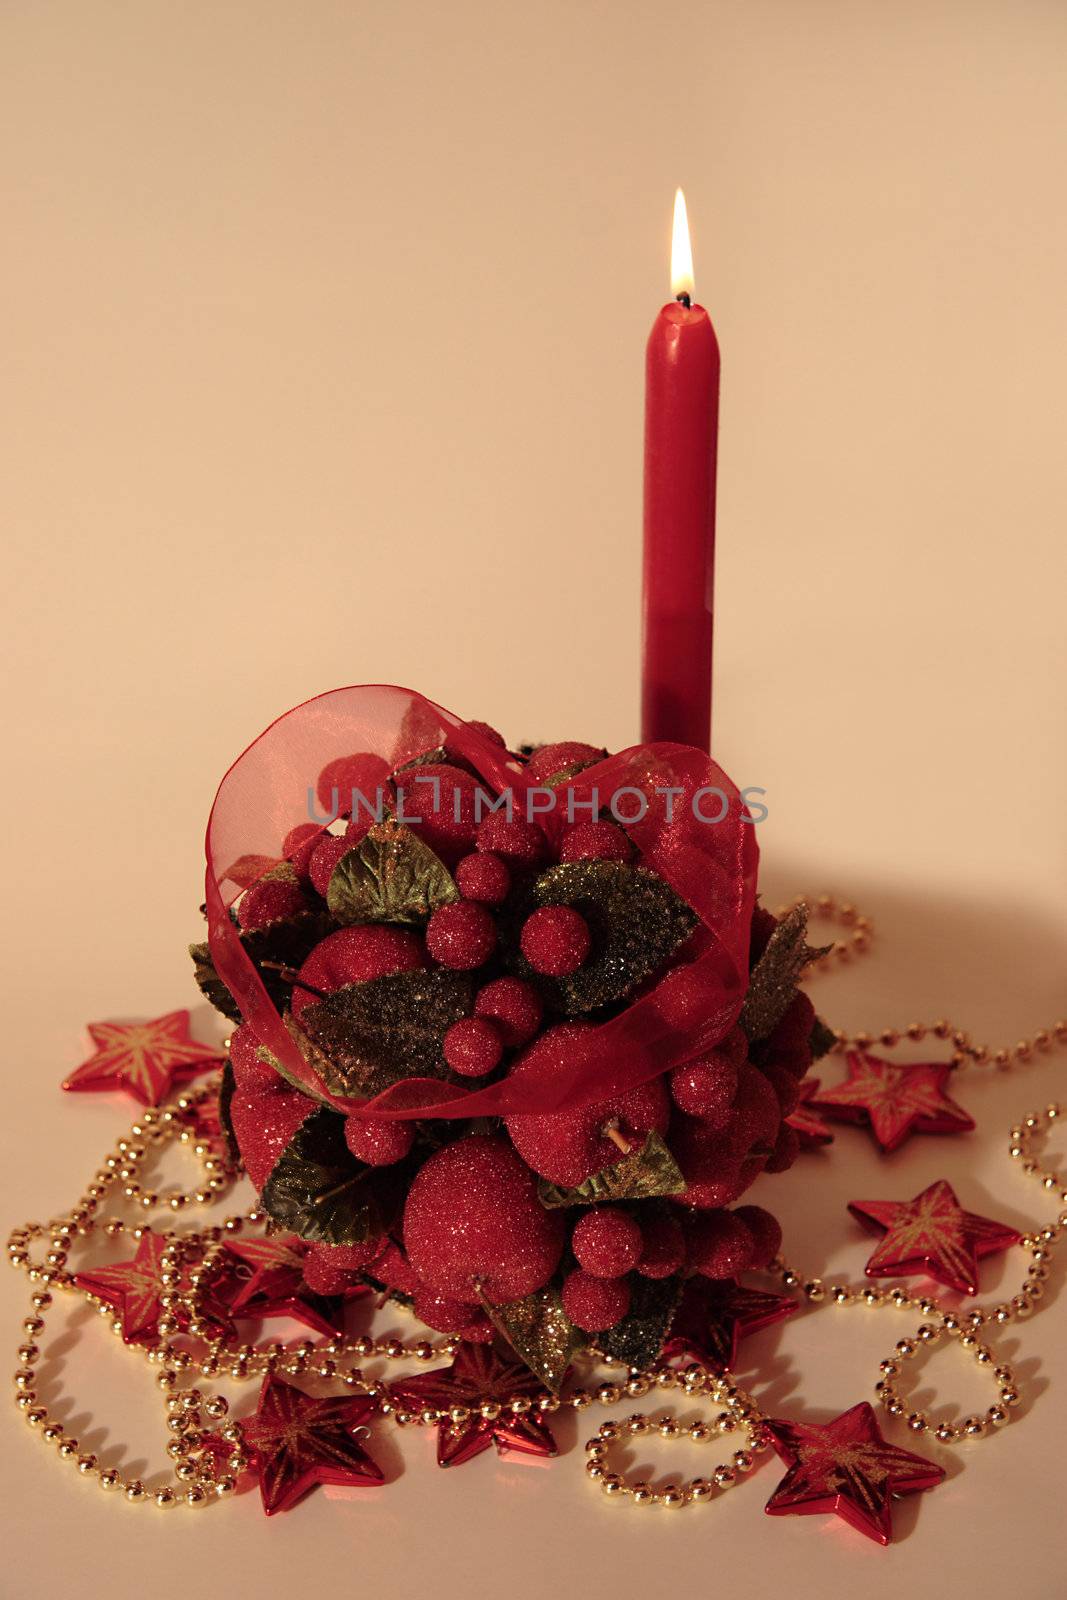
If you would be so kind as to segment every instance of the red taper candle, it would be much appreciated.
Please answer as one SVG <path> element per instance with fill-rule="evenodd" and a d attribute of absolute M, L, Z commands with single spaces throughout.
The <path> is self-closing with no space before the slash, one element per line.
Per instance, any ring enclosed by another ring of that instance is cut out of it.
<path fill-rule="evenodd" d="M 720 353 L 708 311 L 692 302 L 692 265 L 684 196 L 676 191 L 671 282 L 675 300 L 662 308 L 653 326 L 646 350 L 646 411 L 644 494 L 642 742 L 668 740 L 710 750 L 712 681 L 714 547 Z"/>

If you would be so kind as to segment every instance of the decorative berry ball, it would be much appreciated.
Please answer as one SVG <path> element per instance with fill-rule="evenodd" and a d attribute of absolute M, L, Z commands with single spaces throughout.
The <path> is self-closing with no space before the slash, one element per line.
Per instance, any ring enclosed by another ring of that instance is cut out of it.
<path fill-rule="evenodd" d="M 441 1294 L 470 1303 L 477 1303 L 480 1290 L 491 1303 L 506 1303 L 523 1297 L 544 1286 L 554 1272 L 562 1252 L 565 1226 L 561 1214 L 542 1207 L 533 1175 L 503 1138 L 474 1134 L 445 1146 L 430 1156 L 412 1181 L 404 1211 L 403 1238 L 409 1261 L 424 1284 Z"/>
<path fill-rule="evenodd" d="M 686 1257 L 686 1249 L 683 1231 L 677 1219 L 672 1216 L 663 1214 L 642 1225 L 643 1243 L 642 1252 L 637 1264 L 637 1272 L 646 1278 L 657 1279 L 668 1278 L 683 1267 Z"/>
<path fill-rule="evenodd" d="M 273 923 L 291 918 L 306 909 L 306 902 L 298 884 L 281 879 L 267 878 L 254 884 L 242 895 L 237 908 L 239 922 L 243 931 L 249 932 L 268 927 Z"/>
<path fill-rule="evenodd" d="M 353 791 L 357 791 L 355 804 L 361 810 L 367 810 L 358 796 L 362 795 L 370 808 L 376 808 L 378 788 L 384 789 L 388 775 L 388 763 L 381 757 L 368 753 L 338 757 L 326 764 L 319 774 L 316 784 L 316 795 L 323 810 L 331 819 L 335 816 L 350 816 L 353 811 Z"/>
<path fill-rule="evenodd" d="M 520 1047 L 532 1040 L 540 1028 L 543 1012 L 542 1002 L 536 990 L 529 984 L 515 978 L 503 977 L 486 984 L 478 992 L 475 1002 L 475 1015 L 493 1020 L 497 1024 L 506 1047 Z"/>
<path fill-rule="evenodd" d="M 675 1104 L 684 1112 L 724 1128 L 731 1112 L 738 1087 L 737 1069 L 729 1059 L 712 1051 L 707 1055 L 676 1068 L 669 1074 L 670 1091 Z"/>
<path fill-rule="evenodd" d="M 484 1312 L 468 1303 L 462 1302 L 420 1286 L 415 1295 L 413 1309 L 416 1317 L 434 1331 L 457 1335 L 467 1342 L 490 1343 L 494 1337 L 495 1330 Z"/>
<path fill-rule="evenodd" d="M 381 1248 L 381 1238 L 358 1245 L 330 1245 L 322 1243 L 312 1243 L 304 1256 L 302 1264 L 303 1276 L 309 1288 L 314 1292 L 327 1295 L 343 1293 L 351 1284 L 355 1274 L 369 1267 Z"/>
<path fill-rule="evenodd" d="M 296 826 L 285 835 L 282 847 L 282 853 L 288 860 L 301 881 L 307 881 L 309 877 L 309 865 L 311 856 L 322 837 L 322 829 L 313 822 Z"/>
<path fill-rule="evenodd" d="M 325 898 L 328 892 L 330 879 L 337 864 L 346 853 L 355 846 L 345 835 L 321 834 L 319 842 L 310 856 L 308 869 L 311 882 L 316 891 Z"/>
<path fill-rule="evenodd" d="M 744 1220 L 733 1213 L 722 1210 L 713 1210 L 694 1217 L 688 1228 L 688 1258 L 690 1267 L 700 1274 L 713 1279 L 734 1278 L 750 1266 L 754 1252 L 754 1239 Z"/>
<path fill-rule="evenodd" d="M 527 775 L 538 785 L 560 773 L 595 763 L 606 756 L 606 750 L 578 741 L 570 741 L 545 745 L 533 752 L 527 766 Z"/>
<path fill-rule="evenodd" d="M 481 1077 L 493 1072 L 503 1056 L 503 1043 L 499 1027 L 488 1017 L 475 1016 L 461 1019 L 452 1025 L 445 1034 L 443 1045 L 444 1058 L 450 1068 L 462 1076 Z"/>
<path fill-rule="evenodd" d="M 779 1252 L 782 1242 L 782 1229 L 777 1219 L 764 1208 L 752 1204 L 735 1208 L 733 1215 L 747 1227 L 753 1239 L 753 1249 L 749 1267 L 753 1270 L 764 1270 Z"/>
<path fill-rule="evenodd" d="M 477 829 L 477 849 L 482 852 L 492 852 L 502 857 L 510 864 L 521 867 L 534 867 L 542 861 L 548 848 L 544 833 L 537 824 L 517 817 L 508 818 L 505 812 L 493 812 L 484 818 Z"/>
<path fill-rule="evenodd" d="M 606 819 L 582 821 L 567 829 L 563 835 L 560 847 L 560 858 L 564 863 L 586 860 L 610 860 L 630 862 L 635 852 L 626 832 L 615 823 Z"/>
<path fill-rule="evenodd" d="M 243 1024 L 235 1029 L 230 1041 L 229 1060 L 233 1070 L 235 1084 L 238 1090 L 250 1092 L 273 1089 L 281 1086 L 281 1081 L 271 1065 L 260 1057 L 258 1039 L 248 1024 Z"/>
<path fill-rule="evenodd" d="M 291 1006 L 293 1018 L 298 1018 L 305 1007 L 314 1003 L 318 993 L 332 993 L 348 984 L 362 982 L 400 972 L 417 970 L 426 963 L 420 938 L 411 931 L 382 924 L 370 924 L 339 929 L 315 946 L 299 970 L 299 979 L 306 987 L 294 986 Z"/>
<path fill-rule="evenodd" d="M 580 1328 L 590 1333 L 602 1332 L 614 1326 L 625 1317 L 629 1309 L 631 1296 L 628 1281 L 622 1277 L 611 1279 L 597 1276 L 578 1268 L 567 1275 L 562 1286 L 562 1303 L 567 1316 Z"/>
<path fill-rule="evenodd" d="M 410 1152 L 415 1137 L 414 1126 L 409 1122 L 393 1119 L 351 1116 L 345 1121 L 345 1136 L 348 1147 L 358 1160 L 375 1167 L 391 1165 L 401 1160 Z"/>
<path fill-rule="evenodd" d="M 577 971 L 589 954 L 591 939 L 588 925 L 579 912 L 567 905 L 544 906 L 533 912 L 523 924 L 520 939 L 522 953 L 535 971 L 549 976 L 560 977 Z"/>
<path fill-rule="evenodd" d="M 522 1158 L 535 1172 L 559 1185 L 571 1187 L 621 1159 L 621 1151 L 605 1130 L 613 1127 L 635 1149 L 650 1131 L 666 1132 L 670 1113 L 669 1097 L 661 1079 L 654 1079 L 633 1089 L 594 1104 L 540 1115 L 527 1113 L 506 1118 L 507 1131 Z M 513 1066 L 511 1076 L 520 1078 L 542 1075 L 549 1079 L 567 1065 L 575 1044 L 590 1026 L 585 1023 L 560 1024 L 542 1034 Z"/>
<path fill-rule="evenodd" d="M 511 886 L 511 874 L 507 864 L 502 857 L 493 852 L 474 852 L 460 861 L 455 869 L 455 881 L 464 899 L 490 905 L 499 905 L 505 901 Z"/>
<path fill-rule="evenodd" d="M 496 928 L 492 916 L 484 907 L 472 901 L 461 901 L 441 906 L 431 914 L 426 931 L 426 945 L 431 957 L 441 965 L 456 971 L 474 970 L 483 965 L 493 953 L 496 945 Z"/>
<path fill-rule="evenodd" d="M 476 798 L 479 782 L 468 770 L 446 763 L 430 763 L 404 770 L 396 779 L 398 791 L 402 792 L 402 818 L 405 823 L 413 827 L 418 837 L 451 866 L 474 846 L 477 831 L 476 814 Z"/>
<path fill-rule="evenodd" d="M 578 1220 L 572 1233 L 571 1246 L 579 1265 L 587 1272 L 598 1278 L 618 1278 L 632 1270 L 637 1264 L 642 1252 L 643 1240 L 639 1224 L 626 1212 L 616 1208 L 604 1206 L 591 1209 Z"/>

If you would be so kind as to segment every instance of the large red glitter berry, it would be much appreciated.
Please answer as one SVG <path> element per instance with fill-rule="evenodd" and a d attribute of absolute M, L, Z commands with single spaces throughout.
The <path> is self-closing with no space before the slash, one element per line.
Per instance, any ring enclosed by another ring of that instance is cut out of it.
<path fill-rule="evenodd" d="M 686 1180 L 686 1190 L 677 1197 L 681 1203 L 698 1208 L 719 1208 L 736 1198 L 746 1185 L 741 1174 L 746 1150 L 740 1150 L 725 1133 L 696 1119 L 682 1116 L 673 1119 L 668 1142 Z"/>
<path fill-rule="evenodd" d="M 562 1303 L 567 1316 L 580 1328 L 589 1333 L 602 1332 L 614 1326 L 626 1316 L 630 1305 L 630 1288 L 627 1279 L 598 1277 L 580 1268 L 567 1275 L 562 1288 Z"/>
<path fill-rule="evenodd" d="M 604 1130 L 609 1126 L 616 1127 L 635 1149 L 650 1131 L 666 1132 L 670 1111 L 669 1097 L 661 1079 L 656 1078 L 614 1097 L 587 1106 L 544 1114 L 519 1114 L 506 1118 L 507 1131 L 520 1155 L 533 1170 L 556 1184 L 571 1187 L 621 1159 L 622 1152 Z M 544 1076 L 549 1079 L 567 1069 L 574 1045 L 589 1025 L 574 1023 L 552 1027 L 533 1043 L 512 1069 L 512 1077 Z"/>
<path fill-rule="evenodd" d="M 753 1270 L 762 1270 L 768 1267 L 781 1248 L 782 1240 L 782 1229 L 777 1219 L 764 1208 L 752 1204 L 735 1208 L 733 1215 L 745 1224 L 753 1238 L 753 1249 L 749 1267 Z"/>
<path fill-rule="evenodd" d="M 686 1259 L 686 1246 L 681 1226 L 674 1216 L 660 1215 L 642 1225 L 643 1249 L 636 1268 L 640 1275 L 653 1279 L 661 1279 L 671 1276 L 681 1268 Z"/>
<path fill-rule="evenodd" d="M 470 1304 L 439 1294 L 425 1287 L 420 1287 L 415 1294 L 413 1310 L 416 1318 L 434 1331 L 459 1335 L 465 1341 L 487 1343 L 492 1341 L 495 1331 L 485 1313 Z"/>
<path fill-rule="evenodd" d="M 410 1263 L 421 1280 L 437 1293 L 477 1304 L 480 1290 L 491 1303 L 503 1304 L 523 1297 L 544 1286 L 555 1270 L 563 1247 L 565 1227 L 561 1213 L 542 1207 L 533 1175 L 505 1141 L 485 1134 L 458 1139 L 430 1156 L 413 1180 L 404 1210 L 403 1239 Z"/>
<path fill-rule="evenodd" d="M 323 836 L 321 828 L 313 823 L 299 825 L 289 830 L 283 841 L 282 853 L 289 861 L 300 880 L 305 881 L 309 878 L 309 866 L 311 857 L 318 843 Z"/>
<path fill-rule="evenodd" d="M 317 996 L 313 991 L 331 993 L 347 985 L 400 972 L 416 970 L 424 965 L 424 954 L 420 939 L 411 931 L 385 925 L 364 925 L 339 929 L 315 946 L 299 970 L 299 978 L 308 988 L 294 985 L 291 1005 L 292 1015 L 297 1018 L 306 1006 L 315 1003 Z"/>
<path fill-rule="evenodd" d="M 305 1283 L 313 1292 L 326 1295 L 335 1295 L 343 1292 L 352 1282 L 355 1274 L 367 1267 L 381 1248 L 380 1238 L 358 1246 L 336 1246 L 313 1242 L 302 1259 L 302 1272 Z"/>
<path fill-rule="evenodd" d="M 275 1085 L 268 1089 L 235 1092 L 230 1103 L 230 1118 L 243 1163 L 254 1188 L 261 1190 L 279 1158 L 297 1130 L 314 1108 L 306 1096 L 284 1086 L 276 1076 Z"/>
<path fill-rule="evenodd" d="M 532 754 L 527 766 L 527 774 L 535 784 L 542 784 L 547 779 L 572 768 L 589 765 L 604 758 L 606 752 L 601 748 L 577 741 L 568 741 L 543 746 Z"/>
<path fill-rule="evenodd" d="M 478 991 L 475 1002 L 475 1015 L 493 1020 L 499 1026 L 506 1047 L 520 1047 L 529 1042 L 536 1034 L 541 1024 L 543 1012 L 542 1002 L 536 990 L 530 985 L 516 978 L 502 977 L 487 984 Z"/>
<path fill-rule="evenodd" d="M 365 813 L 368 806 L 376 809 L 378 787 L 384 788 L 388 772 L 388 764 L 382 757 L 366 753 L 335 758 L 321 770 L 316 783 L 316 795 L 330 821 L 335 816 L 347 816 L 352 814 L 353 790 L 357 791 L 356 804 L 361 813 Z M 367 806 L 358 798 L 362 795 Z"/>
<path fill-rule="evenodd" d="M 722 1127 L 726 1124 L 737 1092 L 738 1076 L 736 1067 L 728 1058 L 715 1052 L 711 1053 L 673 1069 L 669 1075 L 670 1092 L 675 1103 L 682 1111 Z"/>
<path fill-rule="evenodd" d="M 473 847 L 477 830 L 476 815 L 476 795 L 482 785 L 468 770 L 446 763 L 430 763 L 406 769 L 395 778 L 398 796 L 402 796 L 401 820 L 413 828 L 419 838 L 451 865 Z"/>
<path fill-rule="evenodd" d="M 451 1069 L 462 1076 L 481 1077 L 493 1071 L 503 1056 L 503 1043 L 500 1030 L 490 1018 L 476 1016 L 458 1020 L 445 1033 L 442 1050 L 445 1060 Z"/>
<path fill-rule="evenodd" d="M 496 853 L 510 863 L 521 866 L 535 866 L 543 859 L 547 846 L 545 835 L 537 824 L 518 817 L 508 818 L 505 812 L 490 812 L 477 829 L 477 850 Z"/>
<path fill-rule="evenodd" d="M 316 891 L 325 898 L 333 871 L 339 861 L 355 845 L 345 835 L 322 834 L 319 842 L 309 858 L 309 876 Z"/>
<path fill-rule="evenodd" d="M 359 1160 L 371 1166 L 387 1166 L 401 1160 L 410 1152 L 415 1136 L 413 1124 L 401 1120 L 352 1116 L 345 1120 L 345 1136 L 349 1149 Z"/>
<path fill-rule="evenodd" d="M 712 1279 L 734 1278 L 749 1267 L 754 1253 L 754 1239 L 744 1220 L 733 1213 L 722 1210 L 714 1210 L 696 1215 L 687 1229 L 689 1266 L 697 1272 Z"/>
<path fill-rule="evenodd" d="M 587 1272 L 601 1278 L 617 1278 L 632 1270 L 637 1264 L 642 1252 L 643 1242 L 641 1230 L 637 1222 L 626 1212 L 607 1206 L 592 1208 L 577 1221 L 572 1234 L 571 1246 L 579 1265 Z"/>
<path fill-rule="evenodd" d="M 484 907 L 474 902 L 461 901 L 439 907 L 431 916 L 426 928 L 426 944 L 431 957 L 441 965 L 456 971 L 472 970 L 484 965 L 496 947 L 496 927 L 491 915 Z"/>
<path fill-rule="evenodd" d="M 455 880 L 464 899 L 478 902 L 488 905 L 497 905 L 506 900 L 511 884 L 511 875 L 507 864 L 501 856 L 489 851 L 472 853 L 459 862 L 455 870 Z"/>
<path fill-rule="evenodd" d="M 270 1090 L 281 1086 L 281 1081 L 273 1067 L 259 1056 L 259 1041 L 249 1025 L 244 1023 L 234 1031 L 230 1041 L 229 1058 L 237 1089 L 248 1092 Z"/>
<path fill-rule="evenodd" d="M 238 918 L 242 930 L 247 932 L 267 927 L 273 923 L 291 918 L 306 909 L 307 903 L 298 885 L 290 881 L 269 878 L 253 884 L 240 899 L 237 910 Z"/>
<path fill-rule="evenodd" d="M 633 858 L 634 848 L 625 831 L 614 822 L 607 820 L 585 820 L 567 829 L 562 838 L 560 848 L 560 860 L 566 862 L 573 862 L 585 860 L 610 860 L 627 862 Z"/>
<path fill-rule="evenodd" d="M 588 925 L 579 912 L 567 905 L 544 906 L 533 912 L 524 923 L 520 938 L 522 953 L 535 971 L 552 976 L 564 976 L 577 971 L 589 953 L 591 938 Z"/>

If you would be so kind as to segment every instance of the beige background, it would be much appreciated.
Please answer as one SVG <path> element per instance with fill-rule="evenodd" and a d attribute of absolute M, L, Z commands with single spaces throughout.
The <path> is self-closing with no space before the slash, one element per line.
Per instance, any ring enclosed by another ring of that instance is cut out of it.
<path fill-rule="evenodd" d="M 762 830 L 768 895 L 824 884 L 855 897 L 880 920 L 878 954 L 820 1001 L 835 1021 L 872 1026 L 945 1011 L 1000 1043 L 1064 1011 L 1065 726 L 1063 402 L 1067 10 L 1053 2 L 770 0 L 690 6 L 314 1 L 7 0 L 0 10 L 4 537 L 7 1072 L 4 1217 L 44 1216 L 73 1196 L 123 1115 L 114 1105 L 58 1098 L 87 1018 L 153 1014 L 193 1000 L 183 945 L 197 930 L 202 829 L 215 784 L 231 757 L 281 709 L 340 682 L 398 681 L 523 736 L 630 742 L 636 729 L 642 344 L 666 287 L 671 190 L 686 185 L 699 292 L 724 348 L 715 751 L 739 783 L 765 785 L 771 814 Z M 803 1596 L 861 1582 L 872 1597 L 961 1582 L 972 1592 L 1059 1593 L 1063 1304 L 1003 1340 L 1027 1382 L 1028 1407 L 1008 1433 L 960 1457 L 967 1470 L 898 1516 L 904 1539 L 885 1553 L 834 1524 L 760 1519 L 775 1467 L 713 1509 L 670 1519 L 608 1508 L 584 1486 L 576 1452 L 547 1470 L 483 1459 L 451 1478 L 433 1472 L 422 1438 L 404 1441 L 391 1490 L 344 1506 L 320 1493 L 297 1514 L 265 1525 L 252 1498 L 192 1523 L 108 1503 L 9 1424 L 5 1594 L 177 1595 L 210 1584 L 310 1593 L 314 1582 L 464 1597 L 475 1587 L 524 1599 L 567 1583 L 594 1597 L 755 1586 Z M 852 1195 L 902 1197 L 947 1174 L 968 1204 L 1026 1224 L 1035 1199 L 1002 1155 L 1007 1123 L 1063 1086 L 1063 1060 L 964 1089 L 981 1131 L 969 1142 L 918 1141 L 886 1164 L 854 1133 L 774 1185 L 791 1253 L 814 1268 L 859 1271 L 865 1247 L 841 1208 Z M 901 1319 L 822 1314 L 748 1345 L 772 1404 L 818 1419 L 865 1396 Z M 53 1371 L 79 1431 L 155 1466 L 160 1434 L 143 1372 L 91 1328 Z M 941 1356 L 928 1385 L 944 1403 L 989 1403 L 976 1372 Z M 24 1284 L 6 1283 L 12 1347 Z M 983 1278 L 1014 1287 L 1019 1259 Z"/>

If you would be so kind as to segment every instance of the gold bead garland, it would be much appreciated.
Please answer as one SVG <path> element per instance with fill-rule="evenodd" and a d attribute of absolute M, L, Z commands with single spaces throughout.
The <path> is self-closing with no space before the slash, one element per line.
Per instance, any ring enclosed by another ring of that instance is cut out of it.
<path fill-rule="evenodd" d="M 412 1412 L 395 1402 L 385 1381 L 367 1374 L 361 1363 L 374 1359 L 428 1361 L 456 1354 L 457 1338 L 340 1337 L 253 1346 L 215 1328 L 203 1312 L 212 1279 L 224 1263 L 226 1239 L 270 1221 L 257 1206 L 200 1230 L 166 1229 L 160 1267 L 160 1314 L 155 1341 L 138 1346 L 158 1373 L 173 1480 L 152 1487 L 83 1451 L 40 1402 L 35 1385 L 43 1335 L 56 1292 L 77 1294 L 95 1305 L 117 1337 L 124 1331 L 112 1308 L 75 1282 L 67 1264 L 72 1247 L 93 1233 L 139 1239 L 153 1229 L 98 1210 L 118 1188 L 122 1201 L 143 1211 L 212 1205 L 232 1186 L 240 1171 L 223 1149 L 197 1132 L 197 1111 L 219 1091 L 217 1077 L 181 1094 L 170 1104 L 146 1109 L 102 1163 L 70 1212 L 46 1224 L 29 1223 L 11 1232 L 8 1257 L 35 1284 L 18 1351 L 14 1401 L 31 1428 L 79 1473 L 133 1504 L 195 1508 L 232 1495 L 248 1462 L 240 1426 L 228 1420 L 230 1402 L 220 1393 L 206 1394 L 185 1379 L 252 1381 L 272 1373 L 320 1380 L 377 1400 L 379 1411 L 397 1426 L 465 1426 L 475 1412 L 490 1420 L 503 1412 L 579 1410 L 676 1388 L 723 1408 L 710 1421 L 681 1425 L 669 1413 L 643 1414 L 604 1423 L 585 1447 L 587 1478 L 610 1498 L 673 1509 L 709 1502 L 749 1471 L 769 1444 L 758 1405 L 730 1379 L 695 1363 L 682 1370 L 660 1361 L 640 1372 L 590 1349 L 583 1358 L 600 1367 L 624 1367 L 625 1376 L 557 1396 L 548 1393 Z M 943 1444 L 967 1443 L 1005 1425 L 1022 1398 L 1011 1367 L 998 1361 L 979 1330 L 1030 1316 L 1042 1299 L 1054 1248 L 1067 1224 L 1067 1210 L 1055 1221 L 1021 1239 L 1030 1257 L 1026 1280 L 1016 1295 L 991 1307 L 947 1312 L 933 1296 L 912 1296 L 906 1288 L 826 1283 L 775 1261 L 782 1283 L 811 1306 L 856 1304 L 918 1311 L 924 1320 L 882 1363 L 875 1391 L 886 1413 Z M 924 1413 L 909 1410 L 898 1384 L 903 1365 L 943 1338 L 952 1340 L 992 1374 L 999 1395 L 983 1414 L 935 1424 Z M 653 1434 L 700 1444 L 742 1430 L 747 1444 L 704 1476 L 668 1482 L 660 1488 L 607 1469 L 610 1448 L 629 1437 Z M 876 1034 L 836 1035 L 835 1050 L 918 1041 L 930 1034 L 952 1042 L 954 1067 L 986 1063 L 1003 1070 L 1067 1042 L 1067 1020 L 1001 1051 L 974 1044 L 966 1032 L 943 1019 Z M 1033 1136 L 1066 1113 L 1054 1103 L 1012 1127 L 1008 1155 L 1064 1207 L 1067 1197 L 1064 1174 L 1041 1166 L 1032 1154 Z M 174 1139 L 202 1163 L 204 1180 L 197 1189 L 159 1191 L 143 1186 L 139 1176 L 146 1159 Z M 853 907 L 823 894 L 810 903 L 813 914 L 841 923 L 851 937 L 817 965 L 822 971 L 868 950 L 874 925 Z M 30 1246 L 47 1238 L 44 1256 L 34 1259 Z"/>

